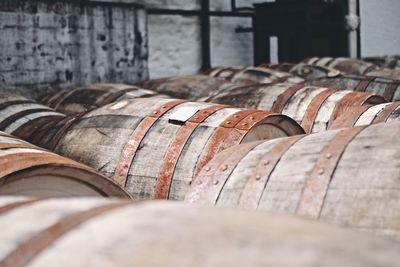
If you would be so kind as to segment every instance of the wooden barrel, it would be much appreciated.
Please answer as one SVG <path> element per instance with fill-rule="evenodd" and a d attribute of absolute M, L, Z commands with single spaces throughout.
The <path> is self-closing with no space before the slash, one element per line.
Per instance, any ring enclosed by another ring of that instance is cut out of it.
<path fill-rule="evenodd" d="M 388 122 L 396 121 L 400 120 L 400 102 L 391 102 L 373 106 L 366 105 L 361 107 L 357 107 L 351 108 L 342 115 L 335 120 L 330 127 L 330 129 L 334 129 L 347 128 L 357 126 Z"/>
<path fill-rule="evenodd" d="M 88 86 L 59 92 L 48 98 L 43 100 L 42 103 L 62 113 L 70 115 L 82 112 L 102 106 L 117 101 L 130 98 L 149 97 L 166 97 L 149 90 L 139 88 L 135 86 L 122 84 L 96 84 Z"/>
<path fill-rule="evenodd" d="M 5 230 L 0 232 L 0 240 L 2 244 L 0 251 L 0 267 L 52 267 L 56 266 L 71 267 L 85 267 L 90 266 L 113 267 L 143 266 L 150 267 L 173 266 L 190 266 L 213 267 L 221 266 L 238 267 L 308 267 L 312 266 L 335 267 L 340 266 L 363 267 L 398 267 L 400 246 L 398 241 L 336 227 L 313 221 L 303 220 L 295 217 L 226 209 L 213 209 L 202 207 L 193 207 L 175 202 L 147 202 L 107 201 L 95 199 L 52 199 L 44 200 L 2 197 L 0 201 L 0 226 Z"/>
<path fill-rule="evenodd" d="M 286 83 L 280 83 L 269 85 L 257 85 L 229 87 L 225 91 L 221 90 L 214 96 L 207 99 L 206 101 L 223 104 L 228 104 L 239 107 L 246 108 L 252 108 L 271 111 L 284 114 L 294 119 L 302 126 L 306 133 L 317 132 L 328 129 L 334 120 L 352 106 L 362 106 L 368 104 L 377 104 L 385 102 L 383 98 L 375 94 L 363 92 L 356 92 L 331 88 L 308 86 L 302 84 L 294 85 Z"/>
<path fill-rule="evenodd" d="M 21 96 L 7 93 L 0 93 L 0 130 L 14 135 L 19 137 L 22 139 L 27 139 L 37 130 L 45 125 L 53 122 L 57 122 L 65 118 L 65 115 L 55 111 L 49 107 L 39 104 L 32 100 L 30 100 Z"/>
<path fill-rule="evenodd" d="M 60 197 L 83 196 L 101 196 L 128 197 L 127 193 L 113 182 L 90 168 L 69 159 L 60 156 L 30 144 L 10 135 L 0 132 L 0 195 L 24 195 L 42 197 Z"/>
<path fill-rule="evenodd" d="M 296 84 L 294 83 L 299 83 L 305 81 L 302 78 L 294 76 L 289 73 L 262 67 L 249 67 L 241 70 L 237 72 L 231 76 L 230 80 L 235 83 L 239 83 L 244 85 L 248 85 L 262 83 L 267 84 L 279 82 L 286 82 Z"/>
<path fill-rule="evenodd" d="M 234 67 L 213 67 L 215 68 L 210 68 L 210 69 L 204 72 L 204 74 L 214 77 L 224 78 L 226 79 L 230 79 L 234 74 L 243 69 L 244 68 Z"/>
<path fill-rule="evenodd" d="M 308 81 L 305 83 L 308 85 L 318 86 L 333 87 L 344 90 L 352 90 L 360 92 L 372 92 L 380 95 L 384 97 L 388 102 L 396 101 L 400 101 L 400 80 L 388 79 L 388 78 L 369 76 L 371 77 L 363 76 L 342 75 L 334 77 L 329 77 Z"/>
<path fill-rule="evenodd" d="M 136 84 L 137 86 L 151 90 L 177 98 L 193 100 L 209 95 L 211 91 L 217 90 L 220 86 L 229 82 L 223 78 L 213 77 L 206 75 L 190 75 L 186 76 L 182 76 L 165 78 L 161 79 L 142 81 Z"/>
<path fill-rule="evenodd" d="M 363 58 L 364 61 L 372 63 L 382 68 L 387 68 L 391 69 L 400 68 L 400 55 L 395 55 L 393 56 L 373 57 L 369 57 Z"/>
<path fill-rule="evenodd" d="M 367 76 L 384 77 L 384 78 L 400 80 L 400 68 L 392 69 L 391 69 L 386 68 L 382 69 L 370 72 L 365 75 Z"/>
<path fill-rule="evenodd" d="M 105 106 L 90 112 L 83 116 L 74 120 L 70 119 L 42 131 L 31 142 L 50 149 L 61 155 L 71 158 L 90 166 L 112 178 L 136 198 L 160 198 L 183 199 L 192 178 L 216 153 L 226 148 L 239 143 L 299 134 L 304 132 L 297 123 L 288 117 L 274 113 L 255 110 L 246 110 L 220 105 L 172 99 L 143 98 L 135 100 L 126 100 Z"/>
<path fill-rule="evenodd" d="M 254 142 L 230 148 L 215 156 L 196 177 L 186 197 L 187 202 L 211 205 L 235 207 L 290 213 L 358 229 L 367 230 L 400 238 L 400 181 L 399 177 L 400 155 L 400 121 L 387 124 L 380 124 L 328 131 L 321 133 L 283 138 L 267 141 Z"/>
<path fill-rule="evenodd" d="M 288 72 L 295 76 L 300 77 L 306 80 L 311 80 L 324 77 L 335 77 L 339 75 L 340 75 L 340 71 L 339 71 L 335 69 L 321 66 L 313 65 L 302 63 L 295 64 L 289 63 L 281 63 L 279 64 L 269 65 L 269 68 L 278 70 Z"/>
<path fill-rule="evenodd" d="M 336 58 L 326 57 L 318 58 L 320 57 L 312 57 L 314 58 L 304 59 L 303 63 L 325 67 L 336 69 L 341 72 L 345 74 L 358 75 L 363 75 L 374 70 L 378 70 L 378 66 L 364 61 L 352 58 L 346 58 L 340 57 Z"/>

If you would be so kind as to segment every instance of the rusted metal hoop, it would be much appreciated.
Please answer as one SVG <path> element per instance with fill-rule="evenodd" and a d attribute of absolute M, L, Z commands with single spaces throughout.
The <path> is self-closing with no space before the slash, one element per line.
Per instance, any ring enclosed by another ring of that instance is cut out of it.
<path fill-rule="evenodd" d="M 400 106 L 400 102 L 395 102 L 388 105 L 382 110 L 380 111 L 374 119 L 371 124 L 381 123 L 386 121 L 389 117 L 393 111 L 394 111 Z"/>
<path fill-rule="evenodd" d="M 175 99 L 171 101 L 152 111 L 148 116 L 143 119 L 137 127 L 129 138 L 122 151 L 119 158 L 113 179 L 116 183 L 125 188 L 126 181 L 129 173 L 129 170 L 137 150 L 140 144 L 147 133 L 157 120 L 167 112 L 176 106 L 188 101 L 186 100 Z"/>
<path fill-rule="evenodd" d="M 358 107 L 354 107 L 343 114 L 333 121 L 331 126 L 327 129 L 331 130 L 336 129 L 353 127 L 360 118 L 366 111 L 372 107 L 371 105 L 363 105 L 365 106 Z"/>
<path fill-rule="evenodd" d="M 262 196 L 271 175 L 278 164 L 283 155 L 297 142 L 302 139 L 306 135 L 299 135 L 297 136 L 289 137 L 281 140 L 275 145 L 261 158 L 256 167 L 253 173 L 246 183 L 241 195 L 239 202 L 239 207 L 244 208 L 253 209 L 257 209 Z"/>
<path fill-rule="evenodd" d="M 164 199 L 168 198 L 169 193 L 173 175 L 177 163 L 184 147 L 190 137 L 198 125 L 211 115 L 217 111 L 222 109 L 228 107 L 227 105 L 213 105 L 205 108 L 195 113 L 178 131 L 174 139 L 169 146 L 167 152 L 164 156 L 164 160 L 159 172 L 156 183 L 154 199 Z"/>
<path fill-rule="evenodd" d="M 0 215 L 2 215 L 6 213 L 21 207 L 36 203 L 42 200 L 43 199 L 30 199 L 28 200 L 24 200 L 8 204 L 0 207 Z"/>
<path fill-rule="evenodd" d="M 204 148 L 197 165 L 194 176 L 196 177 L 204 166 L 206 165 L 217 152 L 221 150 L 219 146 L 223 141 L 225 147 L 229 147 L 236 144 L 240 142 L 247 131 L 236 129 L 236 126 L 244 119 L 248 116 L 252 114 L 260 112 L 259 110 L 248 109 L 250 110 L 241 110 L 231 115 L 223 122 L 219 125 L 210 138 L 207 143 L 205 148 Z"/>
<path fill-rule="evenodd" d="M 302 128 L 303 128 L 306 133 L 310 133 L 311 132 L 316 118 L 321 107 L 326 100 L 333 94 L 338 91 L 337 89 L 333 88 L 327 88 L 327 89 L 318 94 L 316 97 L 314 97 L 308 106 L 305 113 L 301 123 Z"/>
<path fill-rule="evenodd" d="M 392 101 L 397 90 L 400 85 L 400 81 L 396 81 L 398 82 L 392 82 L 388 84 L 384 91 L 383 96 L 387 101 Z"/>
<path fill-rule="evenodd" d="M 343 114 L 346 108 L 354 106 L 354 107 L 358 106 L 362 106 L 369 98 L 375 95 L 376 94 L 361 92 L 351 92 L 342 97 L 342 98 L 335 106 L 328 123 L 328 127 L 329 129 L 332 124 L 334 120 L 335 121 L 339 116 Z"/>
<path fill-rule="evenodd" d="M 291 88 L 286 89 L 283 93 L 278 96 L 271 109 L 271 112 L 282 113 L 283 110 L 286 104 L 293 95 L 297 92 L 305 87 L 305 85 L 304 83 L 300 83 L 290 87 Z"/>
<path fill-rule="evenodd" d="M 367 77 L 363 79 L 357 86 L 354 91 L 361 92 L 365 92 L 367 88 L 370 84 L 370 83 L 374 81 L 377 77 Z"/>
<path fill-rule="evenodd" d="M 338 133 L 333 140 L 326 145 L 321 152 L 319 159 L 315 164 L 311 172 L 307 177 L 305 183 L 299 202 L 298 206 L 296 210 L 296 214 L 314 219 L 318 219 L 322 210 L 325 198 L 329 188 L 329 185 L 332 179 L 337 166 L 345 150 L 351 141 L 363 130 L 368 126 L 361 126 L 343 130 Z"/>
<path fill-rule="evenodd" d="M 239 146 L 235 149 L 235 153 L 229 155 L 221 161 L 215 161 L 211 163 L 201 170 L 195 181 L 193 189 L 187 194 L 186 201 L 190 202 L 194 202 L 204 194 L 207 199 L 207 203 L 215 205 L 218 199 L 222 189 L 230 175 L 236 167 L 240 160 L 245 156 L 253 149 L 257 146 L 263 143 L 263 141 L 258 141 L 254 142 L 248 143 Z"/>
<path fill-rule="evenodd" d="M 24 267 L 35 257 L 65 234 L 91 219 L 92 219 L 105 213 L 131 204 L 131 202 L 125 202 L 121 203 L 113 203 L 97 207 L 70 215 L 63 218 L 56 223 L 41 231 L 26 241 L 19 244 L 17 248 L 6 256 L 0 263 L 0 266 L 5 267 Z"/>

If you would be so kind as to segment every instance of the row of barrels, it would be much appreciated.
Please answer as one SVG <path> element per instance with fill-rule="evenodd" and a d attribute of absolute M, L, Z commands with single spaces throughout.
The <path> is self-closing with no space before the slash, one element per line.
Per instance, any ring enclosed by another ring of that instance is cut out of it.
<path fill-rule="evenodd" d="M 88 165 L 112 179 L 136 198 L 160 198 L 183 199 L 193 180 L 201 170 L 217 153 L 237 144 L 302 134 L 304 128 L 306 133 L 317 132 L 327 129 L 346 127 L 352 124 L 367 124 L 397 120 L 397 103 L 374 106 L 385 101 L 376 94 L 313 87 L 304 85 L 276 84 L 238 87 L 237 98 L 233 90 L 226 93 L 227 102 L 246 109 L 239 109 L 225 105 L 223 94 L 210 100 L 222 104 L 211 104 L 164 98 L 151 93 L 147 98 L 135 99 L 125 97 L 125 87 L 118 85 L 124 93 L 124 100 L 87 112 L 69 117 L 38 104 L 20 97 L 14 99 L 9 95 L 2 98 L 3 112 L 2 130 L 57 153 Z M 93 87 L 86 89 L 72 90 L 67 97 L 62 97 L 60 103 L 67 103 L 80 107 L 81 103 L 75 104 L 85 98 L 75 96 L 89 95 L 98 90 Z M 99 103 L 95 97 L 88 97 L 94 103 Z M 128 88 L 135 91 L 142 90 L 137 88 Z M 116 94 L 113 88 L 109 94 Z M 261 111 L 260 109 L 275 111 L 273 112 Z M 361 114 L 359 110 L 365 111 L 365 115 Z M 265 94 L 262 99 L 256 97 Z M 64 108 L 69 105 L 57 105 Z M 54 104 L 56 97 L 51 97 Z M 277 114 L 281 112 L 289 116 Z"/>
<path fill-rule="evenodd" d="M 364 267 L 375 266 L 398 267 L 400 244 L 396 241 L 364 233 L 355 232 L 320 223 L 287 216 L 225 209 L 212 209 L 204 207 L 189 206 L 182 203 L 172 202 L 130 202 L 115 200 L 76 198 L 68 199 L 37 199 L 17 197 L 0 197 L 0 225 L 4 231 L 0 231 L 0 267 L 46 267 L 61 266 L 81 267 L 94 266 L 111 267 L 146 266 L 150 267 L 169 266 L 197 266 L 208 267 L 225 266 L 240 267 L 244 266 L 263 267 L 304 267 L 315 266 L 334 267 L 339 266 Z"/>

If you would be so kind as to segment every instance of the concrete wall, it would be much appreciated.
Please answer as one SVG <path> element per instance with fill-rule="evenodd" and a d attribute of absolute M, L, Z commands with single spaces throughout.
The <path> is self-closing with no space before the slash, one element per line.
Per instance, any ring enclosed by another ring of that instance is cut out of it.
<path fill-rule="evenodd" d="M 375 56 L 391 54 L 400 54 L 400 0 L 361 0 L 361 50 L 362 56 Z"/>
<path fill-rule="evenodd" d="M 1 0 L 0 5 L 0 87 L 2 91 L 14 91 L 29 97 L 35 97 L 64 88 L 99 82 L 124 82 L 131 83 L 148 77 L 147 62 L 147 41 L 146 18 L 144 10 L 135 6 L 116 6 L 107 4 L 97 5 L 88 1 L 73 2 L 59 1 L 39 1 Z"/>

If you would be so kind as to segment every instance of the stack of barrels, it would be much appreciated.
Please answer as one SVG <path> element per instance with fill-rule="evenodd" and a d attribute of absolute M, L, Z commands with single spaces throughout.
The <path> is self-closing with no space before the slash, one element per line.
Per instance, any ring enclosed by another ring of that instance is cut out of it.
<path fill-rule="evenodd" d="M 8 93 L 0 94 L 0 222 L 7 231 L 0 232 L 0 266 L 130 266 L 134 264 L 146 266 L 340 266 L 399 266 L 400 212 L 400 137 L 400 77 L 393 77 L 398 66 L 388 59 L 310 58 L 298 63 L 266 64 L 253 67 L 216 67 L 200 74 L 141 81 L 134 85 L 118 84 L 94 84 L 62 91 L 37 101 Z M 393 66 L 391 76 L 384 74 Z"/>

